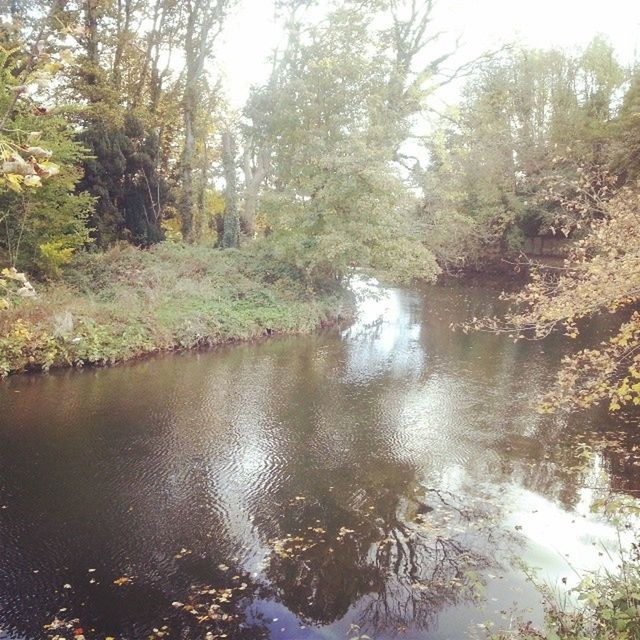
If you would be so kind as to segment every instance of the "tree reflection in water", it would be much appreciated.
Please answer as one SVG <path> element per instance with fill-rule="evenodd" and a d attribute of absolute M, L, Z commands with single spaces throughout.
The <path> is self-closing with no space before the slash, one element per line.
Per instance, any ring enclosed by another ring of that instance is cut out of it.
<path fill-rule="evenodd" d="M 291 502 L 289 508 L 297 512 L 296 522 L 301 523 L 282 538 L 272 541 L 273 548 L 268 559 L 266 575 L 274 590 L 274 596 L 307 624 L 327 625 L 343 618 L 351 607 L 356 606 L 356 621 L 361 630 L 373 635 L 406 630 L 410 627 L 427 630 L 434 622 L 439 610 L 448 605 L 476 600 L 482 592 L 481 570 L 498 564 L 491 550 L 495 543 L 494 508 L 481 504 L 471 507 L 462 505 L 455 495 L 446 491 L 420 488 L 411 482 L 402 496 L 383 489 L 375 495 L 356 496 L 354 509 L 342 511 L 341 517 L 326 526 L 316 517 L 317 505 Z M 316 526 L 310 528 L 304 524 L 316 520 Z M 291 521 L 291 513 L 284 518 Z"/>

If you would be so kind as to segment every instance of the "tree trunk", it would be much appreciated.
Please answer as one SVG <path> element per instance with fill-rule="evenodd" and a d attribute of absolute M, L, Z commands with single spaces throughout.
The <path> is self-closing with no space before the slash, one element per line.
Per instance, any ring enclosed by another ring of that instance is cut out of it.
<path fill-rule="evenodd" d="M 258 199 L 258 195 L 257 190 L 251 189 L 247 186 L 244 203 L 243 217 L 244 229 L 248 237 L 253 237 L 255 234 L 255 221 Z"/>
<path fill-rule="evenodd" d="M 97 66 L 99 64 L 98 49 L 98 23 L 97 12 L 98 10 L 96 0 L 86 0 L 85 9 L 85 22 L 87 34 L 87 54 L 88 58 L 92 64 Z"/>
<path fill-rule="evenodd" d="M 180 167 L 181 181 L 181 196 L 180 209 L 182 234 L 185 241 L 189 242 L 193 241 L 193 214 L 194 200 L 193 177 L 193 165 L 195 149 L 195 130 L 196 102 L 193 88 L 185 90 L 183 110 L 184 136 L 184 144 Z"/>
<path fill-rule="evenodd" d="M 229 131 L 225 131 L 222 136 L 223 148 L 223 163 L 226 183 L 225 190 L 224 228 L 221 246 L 225 248 L 239 247 L 239 221 L 237 201 L 236 166 L 236 155 L 235 140 L 233 134 Z"/>
<path fill-rule="evenodd" d="M 256 165 L 252 165 L 251 158 L 253 145 L 250 138 L 245 149 L 243 169 L 245 180 L 244 204 L 242 217 L 244 230 L 249 237 L 253 237 L 255 230 L 255 220 L 257 209 L 259 190 L 267 174 L 269 163 L 269 154 L 266 150 L 262 150 L 258 155 Z"/>
<path fill-rule="evenodd" d="M 183 100 L 184 144 L 181 163 L 182 194 L 180 208 L 183 238 L 189 242 L 193 241 L 194 180 L 193 175 L 196 140 L 196 119 L 198 107 L 198 92 L 202 89 L 201 85 L 204 78 L 204 67 L 207 57 L 220 30 L 228 0 L 218 0 L 214 3 L 209 0 L 196 0 L 188 4 L 188 11 L 184 45 L 186 64 L 186 70 Z M 218 30 L 213 32 L 214 24 L 218 24 Z"/>
<path fill-rule="evenodd" d="M 122 78 L 122 61 L 129 33 L 130 27 L 132 9 L 131 4 L 131 0 L 123 0 L 118 0 L 117 7 L 117 17 L 116 21 L 117 29 L 116 37 L 117 41 L 116 48 L 114 54 L 112 72 L 114 85 L 120 93 Z"/>

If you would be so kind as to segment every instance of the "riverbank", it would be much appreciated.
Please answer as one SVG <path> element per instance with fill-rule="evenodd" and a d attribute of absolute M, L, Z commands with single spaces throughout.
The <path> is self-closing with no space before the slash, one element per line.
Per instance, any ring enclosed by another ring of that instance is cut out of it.
<path fill-rule="evenodd" d="M 116 248 L 106 253 L 80 256 L 60 282 L 39 288 L 37 298 L 20 301 L 0 315 L 0 376 L 27 371 L 45 371 L 51 368 L 113 364 L 161 351 L 192 349 L 277 334 L 305 333 L 344 320 L 352 311 L 352 300 L 347 292 L 338 288 L 321 292 L 309 290 L 285 268 L 247 251 L 221 251 L 205 247 L 163 243 L 146 251 L 132 247 Z"/>

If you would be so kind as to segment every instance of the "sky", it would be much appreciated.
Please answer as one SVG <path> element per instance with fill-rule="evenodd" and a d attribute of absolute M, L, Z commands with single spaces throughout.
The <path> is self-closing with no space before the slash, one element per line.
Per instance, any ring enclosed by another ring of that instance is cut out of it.
<path fill-rule="evenodd" d="M 630 63 L 640 58 L 640 0 L 436 0 L 436 24 L 454 36 L 462 35 L 461 57 L 471 58 L 486 50 L 494 49 L 502 43 L 516 41 L 527 46 L 542 48 L 553 47 L 572 49 L 583 47 L 597 34 L 605 35 L 616 48 L 622 63 Z M 228 101 L 233 108 L 241 108 L 252 85 L 261 83 L 268 77 L 269 69 L 267 58 L 283 37 L 274 19 L 273 0 L 241 0 L 229 20 L 218 44 L 218 61 Z"/>

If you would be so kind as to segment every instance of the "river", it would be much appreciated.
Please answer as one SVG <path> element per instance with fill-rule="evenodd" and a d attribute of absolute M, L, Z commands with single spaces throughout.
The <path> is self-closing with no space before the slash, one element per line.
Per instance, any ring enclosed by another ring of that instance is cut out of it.
<path fill-rule="evenodd" d="M 538 414 L 535 401 L 553 379 L 567 339 L 515 343 L 497 335 L 453 333 L 449 325 L 496 309 L 499 285 L 454 283 L 410 292 L 361 284 L 360 315 L 351 326 L 302 337 L 284 337 L 195 353 L 171 354 L 113 368 L 14 377 L 0 385 L 0 639 L 70 638 L 79 627 L 88 639 L 201 638 L 343 639 L 366 633 L 375 640 L 399 637 L 438 640 L 482 637 L 485 622 L 506 625 L 516 609 L 527 620 L 542 621 L 541 599 L 518 567 L 519 558 L 539 571 L 539 579 L 554 585 L 575 584 L 579 572 L 610 561 L 605 550 L 616 546 L 616 530 L 589 510 L 594 499 L 607 489 L 633 494 L 640 489 L 640 437 L 632 425 L 599 410 L 568 418 Z"/>

